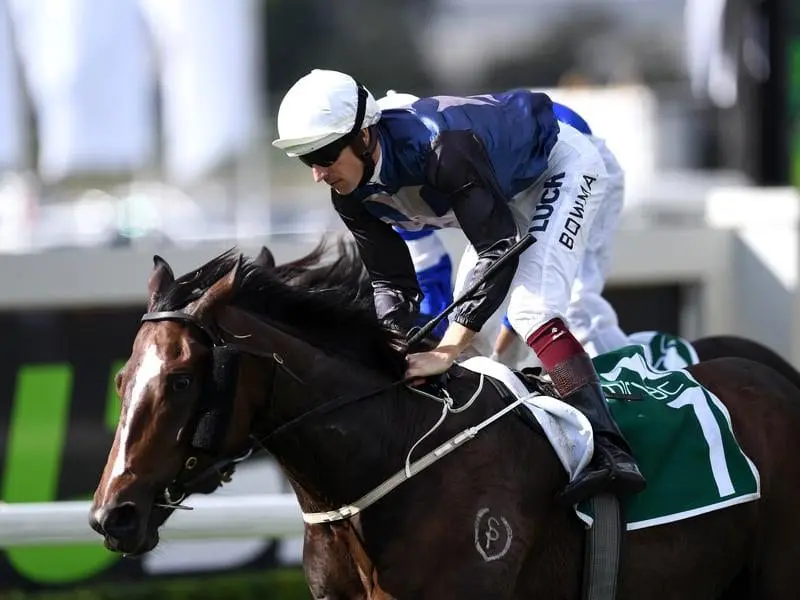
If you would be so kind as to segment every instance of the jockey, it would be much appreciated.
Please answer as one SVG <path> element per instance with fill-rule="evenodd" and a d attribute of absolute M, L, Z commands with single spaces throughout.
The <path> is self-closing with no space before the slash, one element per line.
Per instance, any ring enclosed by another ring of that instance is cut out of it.
<path fill-rule="evenodd" d="M 434 229 L 425 229 L 417 231 L 410 231 L 394 226 L 393 228 L 407 244 L 412 261 L 423 297 L 420 302 L 418 323 L 420 327 L 442 312 L 453 301 L 452 288 L 452 264 L 448 253 L 441 241 L 437 236 Z M 382 110 L 407 107 L 420 98 L 411 94 L 399 93 L 389 89 L 384 97 L 377 99 L 378 107 Z M 442 337 L 448 325 L 446 318 L 433 329 L 432 333 L 437 339 Z"/>
<path fill-rule="evenodd" d="M 405 242 L 408 248 L 422 295 L 420 302 L 419 311 L 418 326 L 422 326 L 442 312 L 453 300 L 452 287 L 452 264 L 446 249 L 433 230 L 407 231 L 395 226 L 395 230 Z M 438 339 L 442 338 L 448 326 L 448 319 L 444 319 L 432 330 L 432 335 Z"/>
<path fill-rule="evenodd" d="M 558 121 L 566 123 L 588 136 L 600 152 L 605 164 L 609 178 L 603 215 L 596 217 L 593 229 L 594 242 L 590 241 L 584 255 L 581 268 L 573 286 L 573 292 L 566 316 L 572 332 L 591 357 L 614 350 L 630 343 L 619 326 L 615 310 L 602 295 L 610 261 L 608 244 L 610 233 L 616 228 L 623 201 L 624 185 L 624 174 L 612 153 L 608 150 L 603 140 L 595 136 L 585 119 L 566 105 L 554 102 L 553 111 Z M 450 261 L 445 249 L 439 240 L 417 241 L 423 238 L 435 238 L 434 230 L 408 232 L 394 227 L 407 242 L 424 297 L 419 308 L 423 323 L 438 314 L 452 302 L 451 273 Z M 503 319 L 490 357 L 500 362 L 505 351 L 518 339 L 506 314 Z M 408 107 L 420 98 L 415 95 L 388 90 L 385 96 L 376 100 L 381 110 Z M 434 329 L 434 336 L 441 338 L 447 325 L 444 321 Z M 442 265 L 431 267 L 439 259 Z"/>
<path fill-rule="evenodd" d="M 572 287 L 572 293 L 566 315 L 571 331 L 591 357 L 620 348 L 631 342 L 619 326 L 616 311 L 602 295 L 610 264 L 610 252 L 609 243 L 618 224 L 624 196 L 624 174 L 619 164 L 602 139 L 594 135 L 588 123 L 576 112 L 563 104 L 553 102 L 553 111 L 558 121 L 570 125 L 585 135 L 595 146 L 603 159 L 608 177 L 602 211 L 595 218 L 578 272 Z M 500 332 L 495 341 L 491 357 L 499 361 L 503 354 L 517 338 L 507 315 L 503 319 Z"/>
<path fill-rule="evenodd" d="M 410 229 L 461 227 L 470 244 L 462 258 L 463 276 L 456 289 L 469 287 L 527 231 L 538 239 L 517 261 L 480 286 L 473 298 L 457 307 L 445 333 L 435 350 L 407 355 L 406 378 L 412 381 L 446 372 L 491 316 L 500 320 L 507 296 L 509 321 L 538 357 L 562 399 L 587 415 L 596 436 L 592 462 L 568 484 L 560 499 L 569 505 L 604 491 L 621 495 L 641 492 L 646 484 L 625 440 L 611 416 L 592 361 L 566 324 L 566 311 L 597 216 L 604 210 L 609 173 L 595 145 L 571 125 L 557 122 L 549 96 L 522 89 L 470 97 L 439 96 L 420 99 L 407 108 L 381 110 L 371 93 L 346 73 L 316 69 L 298 80 L 283 97 L 278 114 L 278 138 L 272 144 L 310 167 L 315 181 L 329 184 L 334 208 L 352 233 L 371 278 L 378 318 L 407 323 L 418 308 L 421 294 L 407 247 L 391 226 Z"/>

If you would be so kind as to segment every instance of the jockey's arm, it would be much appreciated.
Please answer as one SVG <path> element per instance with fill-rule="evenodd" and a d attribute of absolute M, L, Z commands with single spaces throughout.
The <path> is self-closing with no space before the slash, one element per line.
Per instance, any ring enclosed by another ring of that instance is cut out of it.
<path fill-rule="evenodd" d="M 453 360 L 461 354 L 469 345 L 477 332 L 464 326 L 457 322 L 451 322 L 437 346 L 435 350 L 444 352 Z"/>
<path fill-rule="evenodd" d="M 379 319 L 406 330 L 414 325 L 414 318 L 418 310 L 422 295 L 407 245 L 389 224 L 385 223 L 373 215 L 356 199 L 341 196 L 332 190 L 332 201 L 335 209 L 346 226 L 353 235 L 361 258 L 370 276 L 373 291 L 376 313 Z"/>
<path fill-rule="evenodd" d="M 478 254 L 478 259 L 463 287 L 467 290 L 497 260 L 514 244 L 517 238 L 517 226 L 495 179 L 493 168 L 481 142 L 470 131 L 450 131 L 440 135 L 426 169 L 426 176 L 436 188 L 449 193 L 453 210 L 465 235 Z M 438 347 L 454 357 L 461 353 L 490 316 L 499 308 L 508 293 L 517 265 L 516 259 L 491 280 L 482 284 L 470 300 L 460 305 L 455 311 L 451 324 Z"/>

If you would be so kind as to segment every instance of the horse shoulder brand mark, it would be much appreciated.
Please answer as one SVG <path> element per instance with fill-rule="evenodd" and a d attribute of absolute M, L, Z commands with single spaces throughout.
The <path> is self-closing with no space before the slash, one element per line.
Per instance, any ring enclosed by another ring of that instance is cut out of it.
<path fill-rule="evenodd" d="M 502 515 L 494 516 L 488 508 L 481 508 L 476 515 L 474 523 L 474 542 L 477 551 L 486 562 L 494 561 L 506 555 L 510 547 L 513 537 L 512 527 Z"/>
<path fill-rule="evenodd" d="M 581 228 L 584 217 L 584 213 L 586 206 L 592 194 L 591 189 L 593 184 L 597 178 L 587 175 L 582 175 L 583 182 L 580 186 L 580 192 L 577 196 L 572 208 L 569 213 L 562 232 L 559 238 L 559 242 L 570 250 L 574 249 L 574 240 Z"/>

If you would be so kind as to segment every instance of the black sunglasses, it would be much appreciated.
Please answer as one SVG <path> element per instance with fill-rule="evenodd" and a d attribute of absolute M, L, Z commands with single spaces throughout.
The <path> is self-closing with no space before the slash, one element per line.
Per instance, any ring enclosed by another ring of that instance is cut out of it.
<path fill-rule="evenodd" d="M 352 134 L 347 134 L 343 137 L 338 139 L 315 151 L 302 155 L 298 157 L 303 163 L 310 167 L 316 166 L 325 167 L 329 167 L 335 163 L 338 159 L 345 147 L 349 145 L 353 138 Z"/>
<path fill-rule="evenodd" d="M 345 147 L 349 146 L 362 127 L 366 109 L 367 91 L 360 83 L 356 82 L 357 84 L 358 95 L 356 115 L 353 127 L 347 134 L 321 148 L 298 157 L 303 163 L 310 167 L 316 166 L 325 167 L 329 167 L 334 164 L 341 154 Z"/>

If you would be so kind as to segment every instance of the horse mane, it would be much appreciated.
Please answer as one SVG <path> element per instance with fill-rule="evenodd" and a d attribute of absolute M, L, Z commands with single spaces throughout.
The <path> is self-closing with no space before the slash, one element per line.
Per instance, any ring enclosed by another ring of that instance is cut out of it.
<path fill-rule="evenodd" d="M 368 273 L 361 260 L 355 242 L 340 235 L 335 244 L 334 260 L 323 265 L 324 258 L 331 253 L 330 242 L 324 237 L 309 254 L 296 260 L 273 267 L 274 275 L 282 282 L 303 288 L 319 289 L 330 287 L 345 287 L 353 291 L 359 300 L 371 305 L 373 301 L 372 288 Z"/>
<path fill-rule="evenodd" d="M 274 268 L 267 268 L 255 263 L 253 258 L 245 257 L 242 263 L 239 286 L 231 302 L 232 306 L 245 310 L 278 326 L 287 326 L 307 342 L 331 354 L 346 355 L 367 366 L 399 378 L 404 371 L 403 345 L 398 334 L 384 327 L 375 315 L 371 294 L 365 294 L 366 271 L 358 255 L 341 240 L 338 245 L 339 253 L 333 261 L 325 264 L 329 251 L 325 240 L 313 250 L 299 259 Z M 195 270 L 177 278 L 158 300 L 153 310 L 160 311 L 180 310 L 197 299 L 235 266 L 239 254 L 232 247 Z"/>

